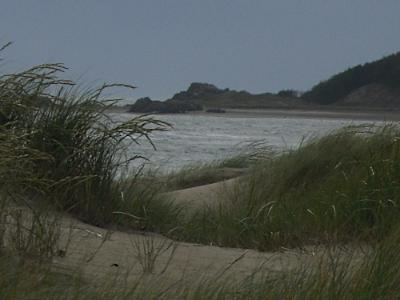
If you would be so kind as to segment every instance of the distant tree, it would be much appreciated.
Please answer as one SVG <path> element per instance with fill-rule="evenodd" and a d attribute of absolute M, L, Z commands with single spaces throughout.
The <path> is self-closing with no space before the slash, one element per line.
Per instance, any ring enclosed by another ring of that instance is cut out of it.
<path fill-rule="evenodd" d="M 400 88 L 400 51 L 398 53 L 385 57 L 377 61 L 360 65 L 350 68 L 345 71 L 335 75 L 328 80 L 321 82 L 315 86 L 309 91 L 303 94 L 302 98 L 311 102 L 314 102 L 322 104 L 329 104 L 337 101 L 349 94 L 353 91 L 363 86 L 375 83 L 384 85 L 393 88 Z"/>
<path fill-rule="evenodd" d="M 285 89 L 287 90 L 282 90 L 277 93 L 278 96 L 285 97 L 297 98 L 299 96 L 299 92 L 295 90 L 291 89 Z"/>

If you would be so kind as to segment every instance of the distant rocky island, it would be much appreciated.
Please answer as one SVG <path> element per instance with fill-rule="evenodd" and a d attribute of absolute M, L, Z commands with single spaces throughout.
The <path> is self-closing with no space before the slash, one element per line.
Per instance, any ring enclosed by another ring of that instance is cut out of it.
<path fill-rule="evenodd" d="M 272 93 L 252 94 L 246 91 L 238 91 L 227 89 L 220 89 L 213 84 L 196 82 L 191 84 L 186 91 L 182 91 L 176 94 L 171 98 L 164 101 L 152 100 L 148 97 L 138 99 L 135 104 L 129 106 L 129 111 L 139 113 L 181 113 L 193 111 L 200 111 L 204 110 L 213 113 L 222 113 L 224 108 L 248 108 L 252 109 L 283 108 L 296 107 L 304 105 L 304 100 L 293 96 L 273 94 Z"/>
<path fill-rule="evenodd" d="M 212 84 L 195 82 L 191 84 L 187 90 L 179 92 L 171 98 L 164 101 L 154 100 L 147 97 L 138 99 L 134 104 L 128 106 L 129 112 L 140 113 L 182 113 L 194 111 L 203 111 L 214 113 L 220 113 L 227 109 L 298 109 L 323 108 L 382 109 L 387 110 L 400 109 L 400 52 L 376 61 L 353 67 L 317 84 L 311 90 L 301 93 L 290 89 L 281 91 L 277 93 L 270 93 L 252 94 L 246 91 L 231 90 L 227 88 L 221 89 Z"/>

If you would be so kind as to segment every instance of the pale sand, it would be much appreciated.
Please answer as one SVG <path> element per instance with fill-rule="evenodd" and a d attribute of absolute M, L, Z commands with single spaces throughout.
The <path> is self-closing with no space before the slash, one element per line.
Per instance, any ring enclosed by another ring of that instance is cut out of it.
<path fill-rule="evenodd" d="M 280 252 L 262 252 L 233 248 L 223 248 L 210 245 L 200 245 L 191 243 L 175 242 L 157 234 L 136 232 L 131 233 L 116 231 L 112 232 L 80 222 L 71 218 L 63 217 L 63 237 L 72 236 L 65 257 L 59 257 L 54 260 L 56 268 L 73 270 L 78 267 L 87 278 L 99 278 L 109 274 L 121 274 L 128 282 L 142 276 L 144 271 L 142 265 L 144 252 L 143 245 L 150 245 L 157 249 L 163 249 L 156 259 L 152 276 L 161 277 L 163 283 L 170 283 L 182 280 L 192 281 L 202 279 L 219 278 L 223 276 L 228 276 L 238 279 L 243 279 L 257 271 L 270 274 L 293 271 L 303 265 L 312 266 L 318 264 L 325 251 L 322 247 L 309 247 L 305 250 L 287 250 Z M 197 208 L 203 205 L 210 206 L 214 205 L 222 195 L 232 188 L 237 179 L 231 179 L 223 182 L 181 190 L 169 193 L 170 198 L 180 203 L 187 203 L 189 208 Z M 342 249 L 339 254 L 345 257 L 348 253 Z M 358 260 L 363 257 L 362 253 L 358 250 Z"/>
<path fill-rule="evenodd" d="M 202 206 L 215 206 L 233 189 L 239 178 L 232 178 L 224 181 L 201 186 L 194 187 L 171 192 L 164 194 L 165 196 L 179 204 L 181 204 L 190 209 L 198 208 Z"/>
<path fill-rule="evenodd" d="M 269 276 L 281 272 L 291 272 L 303 266 L 310 268 L 318 265 L 326 251 L 320 247 L 308 247 L 304 250 L 287 250 L 280 252 L 259 252 L 252 250 L 201 245 L 190 243 L 176 242 L 159 235 L 148 233 L 128 233 L 116 231 L 112 232 L 71 219 L 63 219 L 63 236 L 70 238 L 65 257 L 57 257 L 53 259 L 54 270 L 67 272 L 79 270 L 84 278 L 97 281 L 108 276 L 119 276 L 126 282 L 133 282 L 145 274 L 141 264 L 145 259 L 139 257 L 145 255 L 143 245 L 149 245 L 161 250 L 155 261 L 155 267 L 148 276 L 156 277 L 158 284 L 170 284 L 184 280 L 191 282 L 207 279 L 220 279 L 224 276 L 228 278 L 242 280 L 256 273 Z M 363 251 L 357 250 L 357 255 L 353 255 L 355 249 L 348 250 L 340 249 L 336 252 L 343 257 L 351 256 L 358 258 L 351 263 L 358 263 L 363 258 Z"/>
<path fill-rule="evenodd" d="M 234 249 L 200 245 L 188 243 L 174 242 L 159 235 L 147 233 L 108 232 L 102 229 L 75 221 L 71 230 L 69 225 L 64 227 L 65 235 L 71 231 L 71 239 L 65 257 L 58 257 L 54 259 L 56 269 L 71 270 L 80 269 L 85 277 L 98 279 L 110 274 L 121 274 L 126 277 L 128 281 L 136 279 L 142 275 L 144 270 L 141 264 L 144 260 L 138 257 L 144 254 L 144 249 L 140 250 L 146 243 L 153 246 L 161 251 L 155 262 L 155 268 L 151 271 L 155 275 L 163 274 L 163 279 L 171 282 L 180 280 L 182 277 L 188 279 L 196 279 L 200 276 L 207 277 L 217 276 L 227 268 L 226 274 L 243 278 L 250 275 L 258 268 L 262 268 L 266 271 L 273 272 L 292 269 L 305 260 L 315 259 L 315 255 L 311 252 L 262 253 L 252 250 Z"/>
<path fill-rule="evenodd" d="M 301 250 L 287 250 L 279 252 L 262 252 L 233 248 L 223 248 L 210 245 L 200 245 L 191 243 L 177 242 L 153 233 L 111 231 L 83 223 L 67 215 L 61 215 L 60 219 L 61 229 L 61 240 L 59 244 L 62 255 L 53 258 L 53 266 L 55 270 L 65 272 L 74 272 L 79 271 L 86 278 L 95 282 L 108 276 L 118 276 L 125 283 L 133 282 L 145 274 L 142 264 L 152 256 L 144 253 L 151 248 L 160 252 L 156 257 L 154 269 L 145 277 L 157 285 L 164 284 L 168 285 L 183 280 L 191 283 L 201 280 L 209 279 L 214 280 L 226 277 L 242 280 L 258 271 L 269 275 L 279 272 L 290 272 L 304 265 L 311 267 L 318 264 L 325 252 L 324 248 L 311 246 Z M 214 205 L 221 195 L 231 189 L 237 179 L 232 179 L 222 182 L 168 193 L 171 198 L 180 203 L 187 203 L 189 208 Z M 357 252 L 355 263 L 363 258 L 363 252 L 354 248 L 350 252 Z M 344 257 L 350 256 L 348 250 L 340 249 L 338 254 Z M 16 208 L 26 211 L 26 208 Z"/>

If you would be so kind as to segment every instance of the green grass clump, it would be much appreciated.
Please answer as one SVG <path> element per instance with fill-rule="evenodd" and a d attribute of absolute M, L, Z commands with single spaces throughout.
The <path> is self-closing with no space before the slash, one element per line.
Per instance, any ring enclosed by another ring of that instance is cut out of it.
<path fill-rule="evenodd" d="M 254 248 L 265 250 L 283 247 L 293 247 L 319 243 L 338 243 L 351 241 L 355 238 L 367 241 L 374 241 L 384 236 L 399 225 L 400 215 L 400 130 L 397 125 L 387 125 L 378 129 L 364 127 L 343 129 L 323 137 L 310 140 L 298 148 L 276 156 L 257 165 L 216 208 L 208 208 L 198 212 L 186 225 L 179 238 L 205 243 L 211 243 L 224 246 Z"/>
<path fill-rule="evenodd" d="M 108 106 L 104 100 L 99 98 L 103 88 L 77 96 L 68 93 L 59 98 L 54 99 L 49 105 L 37 112 L 31 127 L 35 130 L 31 141 L 31 147 L 52 155 L 53 159 L 50 163 L 39 166 L 39 171 L 47 178 L 57 181 L 63 181 L 67 180 L 67 184 L 59 185 L 58 189 L 59 193 L 58 202 L 62 209 L 74 213 L 84 220 L 99 225 L 104 225 L 112 221 L 111 212 L 119 207 L 120 197 L 121 192 L 115 182 L 120 169 L 137 157 L 124 157 L 125 151 L 129 144 L 136 141 L 141 136 L 146 138 L 154 130 L 162 130 L 165 124 L 144 116 L 136 117 L 122 124 L 113 124 L 106 114 Z"/>
<path fill-rule="evenodd" d="M 138 204 L 131 204 L 139 198 L 134 192 L 136 188 L 135 184 L 127 185 L 120 182 L 119 175 L 123 169 L 128 167 L 131 161 L 144 158 L 146 153 L 128 156 L 127 148 L 144 140 L 151 143 L 150 135 L 153 131 L 166 130 L 170 125 L 147 116 L 138 116 L 124 122 L 115 122 L 108 116 L 108 111 L 118 100 L 107 96 L 108 90 L 118 88 L 135 88 L 129 85 L 119 84 L 103 85 L 98 88 L 82 91 L 75 87 L 75 83 L 61 78 L 61 74 L 67 69 L 61 64 L 43 64 L 18 73 L 0 75 L 0 171 L 2 194 L 4 198 L 17 198 L 37 203 L 46 202 L 56 208 L 73 214 L 86 222 L 103 226 L 124 221 L 125 219 L 114 213 L 139 208 L 146 211 L 146 223 L 160 218 L 149 217 L 160 206 L 160 211 L 156 216 L 166 213 L 165 204 L 155 205 L 155 193 L 150 193 L 147 188 L 148 195 Z M 137 190 L 142 196 L 145 191 Z M 145 207 L 151 203 L 152 208 Z"/>

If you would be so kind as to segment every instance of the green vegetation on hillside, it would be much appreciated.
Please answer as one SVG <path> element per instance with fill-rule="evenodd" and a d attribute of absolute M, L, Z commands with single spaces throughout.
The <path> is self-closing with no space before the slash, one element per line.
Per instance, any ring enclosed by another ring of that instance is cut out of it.
<path fill-rule="evenodd" d="M 318 84 L 309 91 L 303 94 L 302 98 L 310 102 L 321 104 L 331 104 L 336 102 L 357 89 L 370 84 L 381 84 L 390 88 L 400 88 L 400 53 L 396 53 L 376 61 L 353 67 L 345 71 L 335 75 L 329 79 Z"/>

